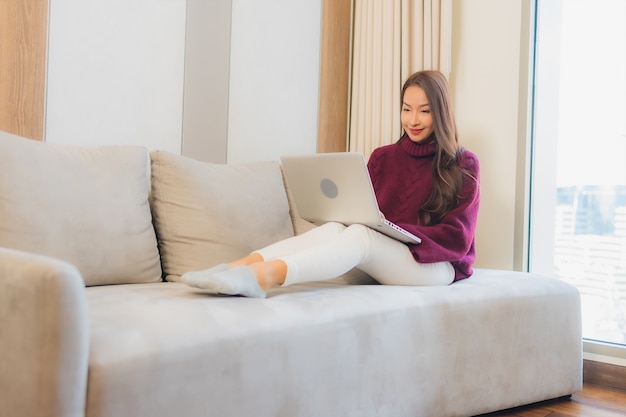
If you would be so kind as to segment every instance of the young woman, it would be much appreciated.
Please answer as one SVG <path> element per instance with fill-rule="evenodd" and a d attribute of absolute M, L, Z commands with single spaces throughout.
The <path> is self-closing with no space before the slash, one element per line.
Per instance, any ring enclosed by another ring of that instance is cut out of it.
<path fill-rule="evenodd" d="M 334 278 L 356 267 L 382 284 L 393 285 L 446 285 L 471 276 L 475 253 L 474 238 L 479 205 L 479 162 L 475 155 L 459 146 L 449 88 L 446 78 L 438 71 L 422 71 L 409 76 L 402 89 L 401 123 L 404 133 L 396 143 L 375 149 L 369 158 L 368 168 L 380 208 L 385 217 L 422 239 L 421 244 L 404 244 L 362 225 L 347 226 L 331 222 L 298 236 L 287 239 L 258 250 L 241 259 L 206 270 L 185 273 L 181 281 L 213 293 L 265 298 L 265 291 L 274 286 Z"/>

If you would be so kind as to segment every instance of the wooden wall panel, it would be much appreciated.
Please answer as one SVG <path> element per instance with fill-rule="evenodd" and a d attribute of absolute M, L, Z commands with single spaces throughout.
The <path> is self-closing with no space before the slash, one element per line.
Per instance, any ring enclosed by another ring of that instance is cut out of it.
<path fill-rule="evenodd" d="M 322 9 L 322 25 L 320 87 L 318 130 L 318 152 L 338 152 L 347 150 L 348 107 L 350 74 L 351 5 L 351 0 L 323 0 Z"/>
<path fill-rule="evenodd" d="M 622 366 L 585 359 L 583 362 L 583 376 L 584 382 L 618 389 L 622 390 L 626 390 L 626 366 Z"/>
<path fill-rule="evenodd" d="M 45 82 L 47 38 L 48 0 L 0 0 L 0 130 L 37 140 L 44 140 Z"/>

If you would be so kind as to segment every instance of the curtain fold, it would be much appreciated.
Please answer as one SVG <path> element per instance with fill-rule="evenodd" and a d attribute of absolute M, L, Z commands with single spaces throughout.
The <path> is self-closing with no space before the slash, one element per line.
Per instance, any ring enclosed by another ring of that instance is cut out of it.
<path fill-rule="evenodd" d="M 424 69 L 438 69 L 448 76 L 450 71 L 452 0 L 354 0 L 353 9 L 352 80 L 350 100 L 349 137 L 349 150 L 363 153 L 367 157 L 378 146 L 395 142 L 401 136 L 400 113 L 400 91 L 403 81 L 413 72 Z"/>

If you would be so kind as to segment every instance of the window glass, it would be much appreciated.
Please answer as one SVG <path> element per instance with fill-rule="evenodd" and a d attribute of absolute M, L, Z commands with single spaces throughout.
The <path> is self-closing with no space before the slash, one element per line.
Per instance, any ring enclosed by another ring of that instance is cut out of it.
<path fill-rule="evenodd" d="M 551 273 L 575 285 L 581 292 L 583 315 L 583 337 L 590 339 L 626 345 L 626 1 L 620 0 L 537 1 L 537 44 L 534 116 L 536 120 L 533 143 L 533 173 L 531 197 L 531 229 L 530 270 Z"/>

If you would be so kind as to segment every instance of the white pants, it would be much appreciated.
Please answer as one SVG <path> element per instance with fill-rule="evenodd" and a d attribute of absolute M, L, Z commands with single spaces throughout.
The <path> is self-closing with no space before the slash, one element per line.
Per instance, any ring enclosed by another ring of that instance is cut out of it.
<path fill-rule="evenodd" d="M 302 234 L 276 243 L 256 251 L 266 261 L 279 259 L 287 264 L 287 276 L 283 285 L 312 281 L 324 280 L 337 277 L 356 267 L 382 284 L 393 285 L 448 285 L 454 281 L 454 269 L 449 262 L 424 264 L 416 262 L 406 245 L 398 241 L 362 225 L 352 225 L 347 227 L 342 224 L 331 222 Z"/>

